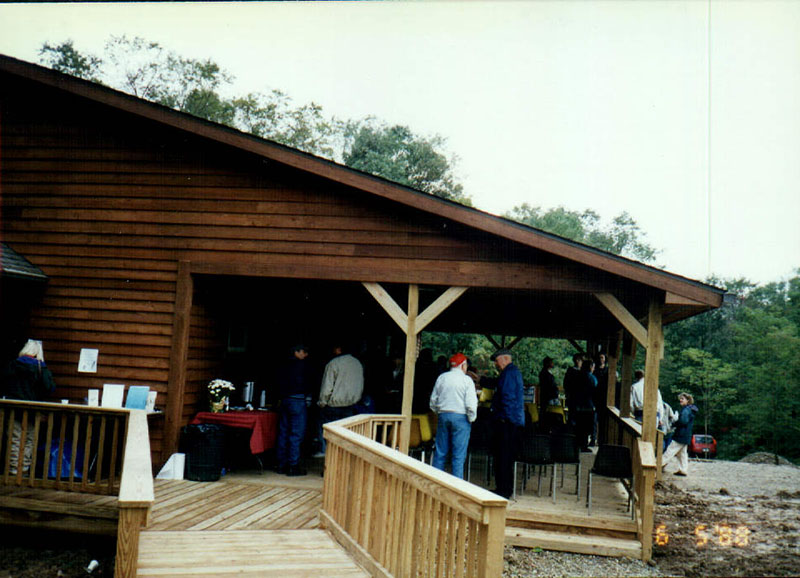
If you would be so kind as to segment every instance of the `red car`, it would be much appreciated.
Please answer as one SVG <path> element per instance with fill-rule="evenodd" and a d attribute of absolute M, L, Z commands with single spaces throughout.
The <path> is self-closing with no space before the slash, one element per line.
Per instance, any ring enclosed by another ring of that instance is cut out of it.
<path fill-rule="evenodd" d="M 696 434 L 692 436 L 690 445 L 688 449 L 690 456 L 694 456 L 702 458 L 713 458 L 716 456 L 717 448 L 717 441 L 710 435 Z"/>

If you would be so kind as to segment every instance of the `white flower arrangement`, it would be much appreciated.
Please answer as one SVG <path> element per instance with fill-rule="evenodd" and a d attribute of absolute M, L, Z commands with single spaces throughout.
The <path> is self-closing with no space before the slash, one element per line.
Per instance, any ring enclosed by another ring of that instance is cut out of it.
<path fill-rule="evenodd" d="M 213 379 L 208 385 L 208 390 L 209 396 L 213 401 L 218 402 L 229 396 L 235 390 L 235 386 L 231 382 L 220 379 Z"/>

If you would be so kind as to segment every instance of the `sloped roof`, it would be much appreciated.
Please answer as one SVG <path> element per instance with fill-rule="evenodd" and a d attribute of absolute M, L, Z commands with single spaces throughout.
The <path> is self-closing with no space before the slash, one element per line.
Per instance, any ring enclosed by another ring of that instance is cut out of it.
<path fill-rule="evenodd" d="M 0 276 L 8 278 L 14 278 L 38 281 L 47 281 L 48 277 L 38 268 L 32 264 L 24 257 L 15 251 L 4 242 L 0 242 Z"/>
<path fill-rule="evenodd" d="M 721 305 L 724 290 L 570 240 L 500 217 L 410 188 L 231 128 L 164 107 L 101 85 L 66 75 L 37 65 L 0 55 L 0 71 L 61 90 L 199 136 L 371 194 L 449 219 L 475 229 L 646 285 L 664 290 L 685 313 L 678 318 Z"/>

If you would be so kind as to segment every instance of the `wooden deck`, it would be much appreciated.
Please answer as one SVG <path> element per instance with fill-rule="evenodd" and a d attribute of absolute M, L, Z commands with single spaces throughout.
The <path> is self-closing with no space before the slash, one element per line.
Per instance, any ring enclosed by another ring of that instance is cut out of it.
<path fill-rule="evenodd" d="M 188 577 L 236 575 L 242 577 L 368 576 L 319 524 L 322 478 L 309 476 L 293 484 L 290 478 L 267 473 L 228 476 L 217 482 L 196 482 L 181 480 L 155 480 L 155 502 L 151 512 L 150 524 L 140 537 L 138 576 L 157 577 Z"/>
<path fill-rule="evenodd" d="M 290 478 L 270 471 L 258 472 L 253 470 L 230 473 L 217 482 L 155 480 L 155 498 L 150 523 L 141 536 L 138 576 L 223 576 L 229 574 L 240 576 L 363 576 L 367 575 L 319 525 L 319 512 L 322 501 L 323 478 L 319 475 L 322 460 L 310 460 L 308 476 Z M 524 492 L 519 488 L 507 511 L 505 544 L 581 553 L 637 557 L 642 548 L 635 539 L 637 524 L 626 511 L 627 495 L 618 481 L 594 476 L 592 516 L 588 515 L 586 504 L 587 481 L 594 454 L 582 454 L 582 473 L 580 499 L 576 499 L 575 466 L 567 466 L 562 487 L 560 465 L 554 504 L 550 492 L 550 467 L 542 477 L 542 496 L 537 496 L 537 475 L 531 476 Z M 470 480 L 487 488 L 485 456 L 473 457 Z"/>

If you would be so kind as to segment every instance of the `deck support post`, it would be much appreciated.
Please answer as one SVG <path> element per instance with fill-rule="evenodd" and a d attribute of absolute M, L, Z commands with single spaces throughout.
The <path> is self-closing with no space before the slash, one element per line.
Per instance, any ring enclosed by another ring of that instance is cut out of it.
<path fill-rule="evenodd" d="M 660 360 L 663 343 L 662 312 L 664 295 L 654 297 L 650 300 L 648 319 L 648 341 L 646 347 L 645 372 L 642 429 L 642 439 L 647 442 L 655 443 L 657 425 L 659 372 Z"/>
<path fill-rule="evenodd" d="M 170 353 L 167 402 L 165 418 L 164 444 L 162 448 L 161 462 L 177 451 L 179 433 L 184 403 L 184 398 L 191 318 L 191 311 L 193 299 L 193 279 L 191 273 L 191 265 L 189 261 L 179 261 Z"/>
<path fill-rule="evenodd" d="M 401 426 L 399 448 L 401 452 L 407 454 L 410 435 L 411 417 L 415 368 L 418 351 L 418 337 L 422 330 L 462 295 L 468 289 L 464 287 L 450 287 L 423 311 L 419 314 L 419 289 L 417 284 L 409 284 L 407 314 L 401 308 L 381 285 L 377 283 L 362 282 L 362 284 L 396 323 L 406 335 L 405 362 L 404 368 L 403 391 L 401 410 L 404 420 Z"/>

